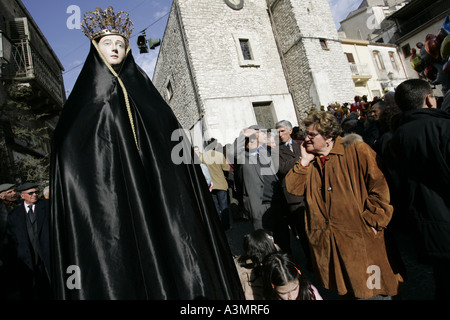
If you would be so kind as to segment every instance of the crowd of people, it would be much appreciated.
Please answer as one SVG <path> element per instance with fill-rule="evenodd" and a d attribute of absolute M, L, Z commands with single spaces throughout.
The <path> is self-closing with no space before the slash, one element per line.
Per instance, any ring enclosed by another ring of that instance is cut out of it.
<path fill-rule="evenodd" d="M 450 235 L 450 210 L 448 205 L 450 144 L 450 113 L 439 108 L 430 86 L 425 80 L 406 80 L 396 90 L 394 100 L 388 98 L 372 100 L 363 118 L 359 109 L 344 115 L 332 107 L 310 113 L 296 129 L 288 120 L 279 121 L 272 132 L 257 124 L 243 129 L 233 144 L 224 147 L 212 138 L 202 153 L 196 145 L 194 149 L 223 230 L 230 229 L 237 215 L 250 221 L 254 232 L 244 237 L 242 256 L 233 258 L 245 298 L 250 300 L 269 299 L 323 299 L 301 271 L 304 267 L 313 270 L 323 287 L 335 291 L 345 299 L 390 299 L 401 291 L 401 286 L 407 278 L 404 266 L 393 236 L 397 232 L 407 232 L 414 235 L 418 255 L 433 267 L 437 298 L 449 299 Z M 48 186 L 40 193 L 36 182 L 17 185 L 7 183 L 0 185 L 2 243 L 0 253 L 1 298 L 14 299 L 51 298 L 49 218 L 50 214 Z M 290 232 L 298 239 L 307 260 L 295 261 L 292 255 Z M 269 138 L 276 132 L 274 142 Z"/>
<path fill-rule="evenodd" d="M 42 199 L 36 182 L 1 185 L 0 263 L 1 299 L 207 299 L 211 300 L 270 299 L 321 299 L 317 289 L 304 276 L 303 268 L 311 268 L 323 287 L 335 291 L 345 299 L 390 299 L 398 294 L 405 279 L 400 258 L 392 246 L 392 231 L 405 230 L 413 234 L 419 254 L 433 266 L 437 298 L 450 299 L 450 206 L 449 202 L 450 178 L 450 115 L 444 104 L 439 108 L 429 82 L 419 79 L 407 80 L 396 88 L 393 101 L 391 94 L 370 103 L 358 98 L 348 109 L 335 107 L 311 112 L 296 129 L 288 120 L 278 121 L 272 131 L 257 124 L 244 128 L 234 142 L 223 149 L 217 140 L 210 140 L 203 153 L 188 145 L 188 137 L 181 137 L 181 142 L 172 140 L 172 132 L 179 132 L 181 126 L 173 112 L 131 55 L 129 41 L 133 26 L 126 12 L 117 13 L 111 8 L 86 13 L 81 26 L 91 43 L 89 54 L 72 92 L 64 106 L 53 135 L 50 169 L 50 199 Z M 244 239 L 244 253 L 238 259 L 232 256 L 224 231 L 232 227 L 233 219 L 230 203 L 238 204 L 242 217 L 248 219 L 255 232 Z M 297 238 L 308 260 L 299 262 L 293 260 L 289 229 Z M 173 161 L 172 154 L 180 145 L 194 155 L 194 161 L 180 164 Z"/>
<path fill-rule="evenodd" d="M 308 259 L 300 262 L 302 266 L 312 268 L 324 287 L 333 290 L 345 299 L 390 299 L 400 293 L 403 283 L 407 280 L 406 270 L 395 239 L 396 233 L 408 233 L 415 242 L 420 261 L 431 264 L 434 272 L 437 299 L 449 299 L 449 278 L 443 270 L 449 267 L 449 251 L 448 225 L 450 218 L 448 199 L 449 137 L 449 114 L 443 105 L 439 105 L 428 82 L 420 79 L 412 79 L 400 84 L 395 92 L 388 92 L 383 98 L 375 99 L 362 107 L 359 98 L 355 98 L 356 108 L 345 112 L 333 105 L 326 110 L 310 112 L 299 128 L 293 128 L 289 121 L 283 120 L 275 125 L 276 131 L 254 125 L 244 129 L 234 144 L 224 147 L 227 162 L 233 173 L 233 179 L 229 180 L 230 199 L 237 198 L 244 216 L 251 220 L 254 230 L 264 230 L 272 235 L 281 252 L 291 253 L 288 233 L 293 231 Z M 251 271 L 240 272 L 241 282 L 253 284 L 263 268 L 263 257 L 258 257 L 256 270 L 254 262 L 250 262 Z M 248 265 L 246 252 L 238 265 L 240 270 Z M 272 144 L 269 138 L 274 131 L 279 138 Z M 261 171 L 270 167 L 269 163 L 276 163 L 277 170 Z M 374 283 L 368 282 L 372 274 Z"/>

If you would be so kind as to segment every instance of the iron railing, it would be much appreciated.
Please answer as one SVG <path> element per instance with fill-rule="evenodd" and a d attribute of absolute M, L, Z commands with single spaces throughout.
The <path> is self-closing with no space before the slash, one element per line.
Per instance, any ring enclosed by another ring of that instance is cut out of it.
<path fill-rule="evenodd" d="M 62 106 L 64 101 L 63 96 L 62 81 L 61 76 L 56 75 L 38 52 L 33 48 L 28 39 L 13 41 L 12 54 L 12 61 L 10 61 L 7 71 L 4 77 L 8 79 L 19 81 L 36 81 L 40 86 L 46 90 L 49 94 L 58 104 Z"/>
<path fill-rule="evenodd" d="M 371 74 L 367 64 L 360 64 L 350 63 L 350 67 L 352 75 L 353 76 L 367 76 L 365 77 L 371 76 Z"/>

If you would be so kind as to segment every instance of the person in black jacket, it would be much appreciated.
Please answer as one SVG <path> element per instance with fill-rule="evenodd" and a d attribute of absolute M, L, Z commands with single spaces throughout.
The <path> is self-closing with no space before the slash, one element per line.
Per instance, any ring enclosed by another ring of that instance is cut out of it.
<path fill-rule="evenodd" d="M 279 208 L 281 195 L 279 181 L 276 175 L 277 165 L 274 164 L 273 149 L 267 145 L 267 130 L 261 126 L 257 125 L 253 125 L 247 129 L 254 130 L 254 134 L 249 137 L 248 143 L 246 143 L 245 158 L 245 164 L 242 169 L 244 197 L 244 204 L 251 215 L 254 230 L 265 229 L 273 232 L 273 220 L 275 211 L 274 208 Z"/>
<path fill-rule="evenodd" d="M 276 123 L 276 128 L 278 131 L 280 140 L 279 153 L 279 169 L 277 174 L 281 182 L 283 197 L 283 201 L 286 208 L 287 220 L 296 237 L 300 240 L 303 251 L 308 262 L 303 265 L 309 265 L 309 244 L 307 238 L 306 238 L 304 217 L 305 211 L 305 206 L 304 197 L 291 194 L 286 191 L 285 176 L 289 171 L 301 157 L 301 146 L 302 142 L 291 137 L 293 130 L 292 123 L 286 120 L 283 120 Z"/>
<path fill-rule="evenodd" d="M 24 201 L 12 210 L 8 216 L 6 235 L 6 244 L 8 253 L 6 262 L 8 265 L 9 280 L 15 288 L 16 296 L 9 292 L 9 297 L 24 299 L 50 299 L 52 296 L 50 282 L 50 266 L 49 215 L 50 209 L 48 200 L 39 198 L 39 192 L 35 183 L 26 183 L 16 189 L 20 192 L 20 198 Z"/>
<path fill-rule="evenodd" d="M 449 199 L 450 181 L 450 113 L 437 109 L 437 103 L 430 84 L 426 81 L 419 79 L 411 79 L 405 81 L 398 86 L 395 93 L 395 101 L 402 112 L 397 122 L 398 126 L 391 140 L 391 147 L 398 171 L 400 184 L 398 192 L 402 195 L 400 201 L 407 214 L 405 223 L 409 223 L 414 239 L 417 239 L 417 247 L 421 256 L 433 266 L 437 299 L 450 299 L 450 203 Z"/>

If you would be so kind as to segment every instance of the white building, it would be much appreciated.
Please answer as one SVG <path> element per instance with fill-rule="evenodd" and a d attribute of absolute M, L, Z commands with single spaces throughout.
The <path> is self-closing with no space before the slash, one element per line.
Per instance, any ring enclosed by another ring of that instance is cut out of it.
<path fill-rule="evenodd" d="M 346 55 L 352 71 L 352 77 L 355 84 L 355 94 L 361 96 L 366 95 L 369 101 L 373 100 L 376 97 L 382 97 L 386 91 L 394 91 L 396 86 L 407 79 L 407 75 L 404 62 L 396 46 L 389 44 L 383 44 L 371 42 L 364 40 L 345 39 L 342 39 L 343 49 Z"/>
<path fill-rule="evenodd" d="M 408 78 L 418 78 L 419 74 L 410 66 L 409 59 L 412 48 L 416 48 L 416 44 L 424 41 L 427 34 L 438 34 L 446 15 L 450 13 L 450 1 L 444 0 L 363 0 L 357 10 L 350 12 L 345 19 L 341 21 L 341 37 L 362 40 L 367 40 L 371 42 L 395 44 L 400 49 L 403 66 Z M 390 81 L 382 80 L 383 86 L 389 86 L 395 82 L 395 72 L 391 70 L 393 72 L 390 77 L 394 76 L 394 79 L 389 78 Z M 437 84 L 434 91 L 437 96 L 443 96 L 442 85 Z M 377 67 L 382 64 L 377 60 Z M 380 73 L 377 69 L 377 76 L 380 77 Z M 356 90 L 360 91 L 358 85 Z"/>
<path fill-rule="evenodd" d="M 450 14 L 450 1 L 446 0 L 413 0 L 407 5 L 390 16 L 389 19 L 395 22 L 397 30 L 396 35 L 396 43 L 401 50 L 404 57 L 408 63 L 405 63 L 407 73 L 409 78 L 418 78 L 419 74 L 411 67 L 409 60 L 412 48 L 416 48 L 419 53 L 419 49 L 415 45 L 420 42 L 425 43 L 425 37 L 429 34 L 438 34 L 445 19 L 446 15 Z M 435 94 L 438 96 L 443 96 L 442 85 L 438 84 L 435 88 Z"/>
<path fill-rule="evenodd" d="M 394 37 L 396 29 L 395 23 L 392 21 L 387 19 L 388 16 L 400 9 L 411 0 L 363 0 L 357 9 L 349 13 L 347 17 L 344 20 L 340 21 L 341 29 L 347 39 L 348 38 L 362 40 L 367 40 L 372 42 L 393 43 L 395 41 Z"/>
<path fill-rule="evenodd" d="M 257 123 L 271 129 L 278 120 L 290 120 L 295 126 L 314 105 L 317 109 L 334 101 L 346 102 L 353 99 L 355 89 L 347 62 L 334 23 L 327 0 L 307 1 L 281 0 L 174 0 L 162 43 L 153 78 L 153 82 L 175 113 L 184 128 L 190 131 L 194 144 L 201 146 L 203 141 L 215 137 L 221 144 L 232 143 L 243 128 Z"/>

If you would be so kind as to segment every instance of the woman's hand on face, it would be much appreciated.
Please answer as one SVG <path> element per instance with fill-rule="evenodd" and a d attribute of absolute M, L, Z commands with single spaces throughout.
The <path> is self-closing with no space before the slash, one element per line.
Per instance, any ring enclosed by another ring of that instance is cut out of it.
<path fill-rule="evenodd" d="M 313 153 L 309 153 L 306 149 L 305 147 L 305 143 L 304 141 L 301 145 L 301 165 L 304 166 L 308 166 L 311 161 L 315 158 L 315 155 Z"/>

